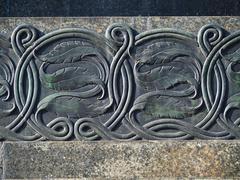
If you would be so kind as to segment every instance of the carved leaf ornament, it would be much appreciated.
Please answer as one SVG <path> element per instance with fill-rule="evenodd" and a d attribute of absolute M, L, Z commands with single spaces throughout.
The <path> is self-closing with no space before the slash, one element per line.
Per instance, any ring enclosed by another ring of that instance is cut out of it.
<path fill-rule="evenodd" d="M 240 31 L 231 34 L 219 26 L 211 24 L 202 27 L 197 36 L 192 34 L 172 29 L 158 29 L 136 34 L 129 26 L 122 24 L 113 24 L 108 27 L 104 36 L 91 31 L 77 28 L 62 29 L 45 34 L 28 25 L 20 25 L 13 31 L 10 41 L 1 35 L 0 40 L 0 134 L 1 140 L 22 140 L 26 141 L 49 140 L 130 140 L 191 139 L 240 139 Z"/>

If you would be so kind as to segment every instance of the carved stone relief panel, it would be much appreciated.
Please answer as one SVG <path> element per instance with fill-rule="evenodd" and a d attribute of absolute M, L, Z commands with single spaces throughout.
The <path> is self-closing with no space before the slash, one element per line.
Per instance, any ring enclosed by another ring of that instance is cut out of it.
<path fill-rule="evenodd" d="M 137 33 L 127 25 L 121 24 L 111 24 L 106 31 L 105 36 L 88 30 L 74 28 L 62 29 L 45 34 L 28 25 L 22 25 L 16 28 L 9 41 L 6 37 L 0 37 L 0 94 L 1 98 L 0 109 L 0 134 L 1 140 L 24 140 L 28 141 L 43 140 L 140 140 L 149 139 L 153 140 L 164 139 L 229 139 L 240 138 L 240 32 L 230 34 L 219 26 L 210 24 L 201 28 L 197 36 L 190 33 L 172 29 L 157 29 L 141 33 Z"/>

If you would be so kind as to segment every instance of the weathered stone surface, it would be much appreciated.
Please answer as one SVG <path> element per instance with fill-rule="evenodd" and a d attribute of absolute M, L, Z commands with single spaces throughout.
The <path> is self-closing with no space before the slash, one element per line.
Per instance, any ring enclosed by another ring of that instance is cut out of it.
<path fill-rule="evenodd" d="M 8 179 L 21 178 L 92 178 L 112 179 L 114 178 L 131 179 L 138 179 L 142 178 L 149 179 L 161 177 L 186 177 L 217 178 L 215 177 L 227 178 L 240 177 L 240 141 L 162 141 L 156 142 L 152 141 L 138 142 L 81 142 L 61 142 L 13 143 L 7 142 L 4 146 L 4 178 Z"/>
<path fill-rule="evenodd" d="M 181 16 L 183 17 L 178 16 L 174 17 L 170 16 L 143 17 L 139 16 L 140 17 L 63 17 L 20 17 L 0 18 L 0 33 L 9 36 L 16 27 L 21 24 L 31 24 L 43 32 L 47 32 L 65 27 L 77 27 L 90 29 L 98 32 L 99 33 L 104 33 L 109 24 L 116 22 L 121 23 L 126 23 L 133 28 L 140 32 L 152 29 L 159 28 L 175 28 L 181 30 L 197 33 L 202 26 L 209 23 L 218 24 L 223 27 L 227 30 L 231 31 L 235 31 L 239 29 L 240 23 L 240 16 L 227 17 L 227 16 L 218 17 L 216 16 L 203 16 L 199 17 L 195 16 Z"/>

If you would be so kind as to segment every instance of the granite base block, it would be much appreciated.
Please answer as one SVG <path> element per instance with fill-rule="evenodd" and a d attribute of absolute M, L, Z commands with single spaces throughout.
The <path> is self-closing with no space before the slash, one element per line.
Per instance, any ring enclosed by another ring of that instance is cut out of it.
<path fill-rule="evenodd" d="M 89 142 L 74 141 L 70 142 L 6 142 L 3 146 L 3 179 L 22 179 L 26 178 L 31 179 L 71 178 L 88 179 L 149 179 L 186 177 L 187 178 L 240 178 L 240 141 L 170 141 L 116 142 Z"/>

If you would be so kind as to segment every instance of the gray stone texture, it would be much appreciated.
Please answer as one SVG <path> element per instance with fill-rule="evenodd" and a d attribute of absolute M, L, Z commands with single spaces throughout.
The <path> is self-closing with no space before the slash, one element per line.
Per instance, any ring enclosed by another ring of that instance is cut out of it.
<path fill-rule="evenodd" d="M 200 17 L 196 16 L 179 16 L 175 17 L 170 16 L 152 17 L 145 17 L 139 16 L 137 17 L 24 17 L 4 18 L 0 18 L 0 33 L 7 36 L 10 36 L 15 27 L 22 24 L 31 24 L 38 29 L 44 32 L 49 32 L 58 29 L 66 27 L 78 27 L 93 30 L 99 33 L 104 33 L 107 27 L 111 24 L 115 22 L 119 22 L 126 23 L 139 32 L 157 28 L 175 28 L 179 30 L 189 31 L 196 34 L 203 25 L 210 23 L 217 24 L 232 32 L 238 30 L 240 26 L 240 16 L 226 17 L 228 16 L 211 16 L 213 17 L 203 16 Z"/>
<path fill-rule="evenodd" d="M 73 141 L 71 142 L 38 142 L 34 143 L 20 142 L 8 142 L 4 144 L 3 152 L 4 156 L 4 178 L 9 179 L 20 178 L 78 178 L 123 179 L 152 179 L 161 177 L 170 178 L 176 177 L 219 178 L 235 178 L 240 177 L 240 141 L 163 141 L 113 142 L 89 142 Z"/>

